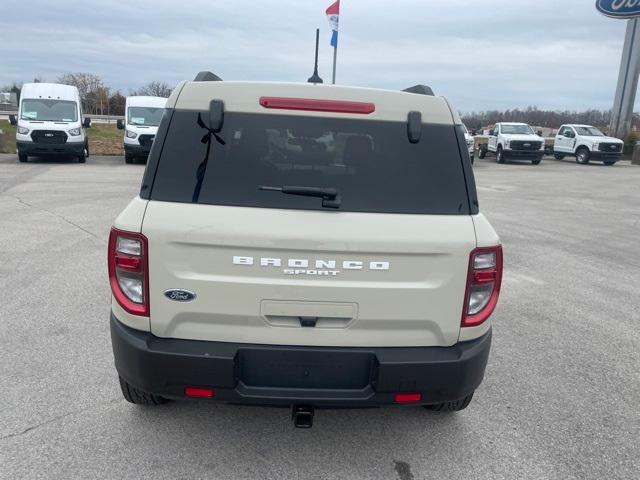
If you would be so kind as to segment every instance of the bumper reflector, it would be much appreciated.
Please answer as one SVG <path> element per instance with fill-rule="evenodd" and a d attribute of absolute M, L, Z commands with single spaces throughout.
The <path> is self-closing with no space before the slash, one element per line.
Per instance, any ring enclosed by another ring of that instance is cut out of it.
<path fill-rule="evenodd" d="M 198 398 L 213 398 L 215 394 L 213 389 L 209 388 L 199 387 L 185 387 L 185 394 L 187 397 Z"/>
<path fill-rule="evenodd" d="M 397 393 L 394 397 L 394 403 L 414 403 L 422 401 L 422 393 Z"/>

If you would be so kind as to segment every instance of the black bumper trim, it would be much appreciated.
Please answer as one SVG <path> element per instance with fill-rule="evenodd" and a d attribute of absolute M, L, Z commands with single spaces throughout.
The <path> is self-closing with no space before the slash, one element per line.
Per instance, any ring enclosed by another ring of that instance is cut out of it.
<path fill-rule="evenodd" d="M 622 152 L 616 152 L 614 153 L 610 152 L 592 151 L 590 154 L 590 159 L 597 160 L 612 160 L 616 161 L 620 160 L 622 156 Z"/>
<path fill-rule="evenodd" d="M 126 155 L 137 157 L 148 156 L 151 149 L 151 145 L 147 147 L 140 145 L 125 144 L 124 145 L 124 150 Z"/>
<path fill-rule="evenodd" d="M 505 158 L 514 159 L 542 159 L 545 153 L 544 151 L 538 150 L 529 151 L 523 150 L 522 151 L 516 150 L 504 150 L 503 154 Z"/>
<path fill-rule="evenodd" d="M 17 142 L 16 146 L 19 153 L 34 156 L 61 155 L 72 155 L 79 156 L 84 153 L 85 144 L 82 142 L 71 142 L 56 144 L 51 144 L 31 142 Z"/>
<path fill-rule="evenodd" d="M 185 386 L 206 386 L 215 389 L 215 400 L 231 403 L 282 406 L 302 403 L 319 407 L 368 407 L 394 403 L 394 394 L 400 392 L 421 392 L 424 405 L 463 398 L 474 391 L 482 381 L 491 346 L 491 331 L 476 340 L 459 343 L 451 347 L 381 347 L 372 348 L 330 347 L 306 347 L 242 344 L 159 338 L 150 333 L 136 330 L 124 325 L 111 313 L 110 326 L 116 369 L 122 378 L 139 389 L 169 398 L 184 398 Z"/>

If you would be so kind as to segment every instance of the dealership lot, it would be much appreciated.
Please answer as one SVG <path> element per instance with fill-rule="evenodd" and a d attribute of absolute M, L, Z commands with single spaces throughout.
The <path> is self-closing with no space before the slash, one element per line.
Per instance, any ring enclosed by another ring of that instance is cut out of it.
<path fill-rule="evenodd" d="M 505 254 L 505 277 L 500 305 L 494 316 L 494 340 L 487 375 L 469 409 L 454 415 L 439 415 L 415 408 L 391 408 L 367 411 L 317 411 L 313 430 L 294 430 L 286 410 L 194 403 L 174 403 L 146 411 L 122 400 L 113 364 L 108 328 L 109 290 L 106 279 L 106 242 L 112 220 L 137 192 L 144 166 L 124 164 L 123 157 L 90 157 L 86 164 L 47 161 L 19 164 L 15 155 L 0 155 L 0 381 L 3 389 L 0 417 L 0 478 L 378 478 L 382 479 L 471 478 L 635 478 L 640 468 L 640 411 L 636 400 L 640 394 L 640 295 L 640 168 L 623 161 L 612 167 L 546 159 L 537 167 L 528 163 L 496 165 L 493 157 L 475 162 L 481 209 L 502 237 Z"/>

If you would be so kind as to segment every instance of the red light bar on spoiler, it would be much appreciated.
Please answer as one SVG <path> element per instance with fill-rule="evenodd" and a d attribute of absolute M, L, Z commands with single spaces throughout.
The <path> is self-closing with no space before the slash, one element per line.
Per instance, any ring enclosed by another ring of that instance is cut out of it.
<path fill-rule="evenodd" d="M 278 97 L 260 97 L 259 103 L 262 107 L 272 109 L 298 110 L 324 112 L 348 113 L 357 114 L 369 114 L 375 112 L 375 104 L 366 102 L 344 101 L 313 99 Z"/>

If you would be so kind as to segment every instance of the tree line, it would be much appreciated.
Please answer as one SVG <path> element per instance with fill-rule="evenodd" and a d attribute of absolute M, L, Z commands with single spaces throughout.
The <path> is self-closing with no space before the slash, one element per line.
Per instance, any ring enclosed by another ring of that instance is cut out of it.
<path fill-rule="evenodd" d="M 567 123 L 592 125 L 607 130 L 611 119 L 611 110 L 605 111 L 593 109 L 579 112 L 573 111 L 540 110 L 534 106 L 530 106 L 523 110 L 515 109 L 503 111 L 493 110 L 467 113 L 461 114 L 462 119 L 469 130 L 478 130 L 486 126 L 501 122 L 522 122 L 538 127 L 558 128 L 562 125 Z M 640 127 L 640 116 L 634 113 L 631 126 Z"/>
<path fill-rule="evenodd" d="M 71 72 L 58 76 L 54 82 L 78 87 L 84 113 L 90 115 L 124 115 L 126 96 L 119 90 L 114 90 L 107 86 L 101 77 L 94 74 L 82 72 Z M 158 81 L 153 81 L 135 90 L 129 90 L 128 96 L 141 95 L 156 96 L 168 98 L 173 90 L 166 82 Z M 1 88 L 0 91 L 16 93 L 19 99 L 22 85 L 15 83 Z M 44 80 L 36 78 L 35 84 Z"/>

